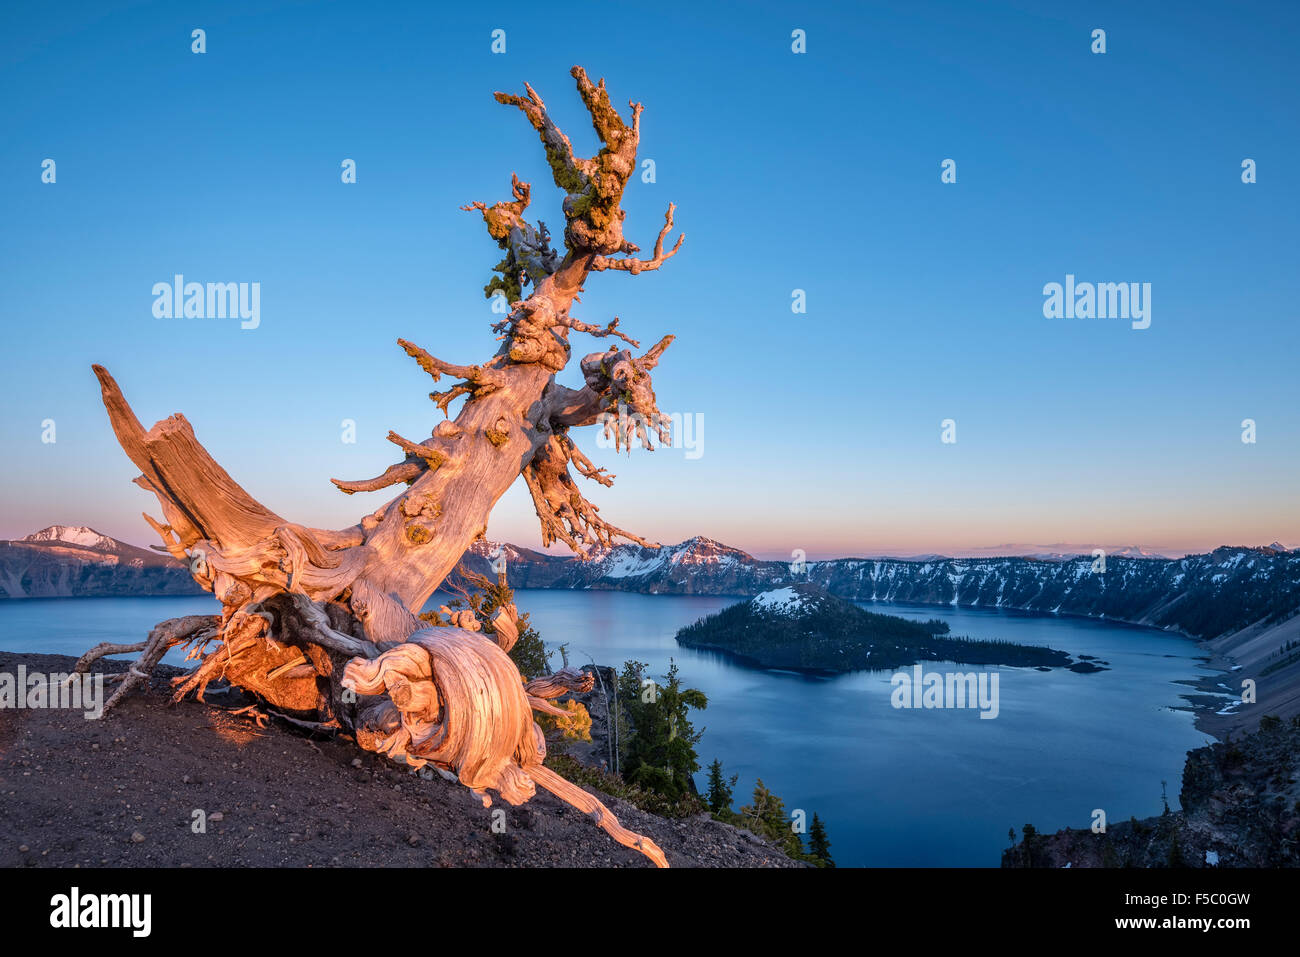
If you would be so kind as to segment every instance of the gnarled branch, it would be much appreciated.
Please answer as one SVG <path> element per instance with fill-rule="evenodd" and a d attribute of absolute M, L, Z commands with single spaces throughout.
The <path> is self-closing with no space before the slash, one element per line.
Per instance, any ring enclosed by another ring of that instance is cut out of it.
<path fill-rule="evenodd" d="M 555 271 L 559 264 L 558 253 L 550 247 L 550 235 L 543 221 L 535 228 L 521 217 L 529 203 L 530 186 L 512 174 L 512 186 L 515 202 L 500 202 L 490 207 L 478 201 L 461 208 L 466 211 L 479 210 L 482 214 L 490 234 L 506 252 L 506 258 L 494 268 L 500 275 L 493 278 L 483 289 L 488 298 L 499 292 L 512 302 L 522 299 L 522 287 L 531 281 L 534 288 Z"/>
<path fill-rule="evenodd" d="M 422 369 L 437 382 L 443 374 L 466 380 L 474 385 L 487 384 L 501 384 L 504 380 L 500 370 L 494 368 L 492 361 L 484 365 L 465 366 L 446 362 L 432 356 L 425 350 L 404 339 L 399 338 L 397 342 L 409 356 L 415 359 Z"/>
<path fill-rule="evenodd" d="M 429 469 L 435 469 L 444 463 L 448 458 L 447 453 L 434 447 L 430 443 L 435 442 L 432 438 L 421 443 L 415 443 L 390 430 L 386 437 L 389 441 L 397 445 L 410 455 L 425 461 Z"/>
<path fill-rule="evenodd" d="M 640 344 L 637 340 L 632 339 L 617 329 L 621 319 L 615 317 L 605 326 L 587 323 L 565 315 L 558 318 L 558 324 L 575 331 L 586 333 L 599 338 L 615 336 L 630 344 L 635 348 L 639 348 Z"/>
<path fill-rule="evenodd" d="M 378 490 L 405 482 L 409 484 L 429 469 L 428 463 L 423 459 L 409 458 L 405 461 L 389 467 L 379 476 L 368 480 L 346 481 L 331 478 L 330 481 L 347 494 Z"/>
<path fill-rule="evenodd" d="M 570 140 L 550 118 L 542 99 L 529 84 L 525 83 L 526 97 L 498 92 L 494 94 L 498 103 L 519 107 L 539 134 L 548 158 L 556 185 L 570 193 L 582 192 L 587 183 L 587 177 L 574 153 Z"/>
<path fill-rule="evenodd" d="M 605 477 L 602 470 L 595 470 L 566 434 L 556 433 L 533 457 L 523 474 L 541 524 L 543 544 L 548 546 L 561 540 L 581 556 L 588 545 L 599 544 L 608 547 L 621 538 L 649 547 L 660 547 L 654 543 L 605 521 L 598 516 L 599 509 L 582 496 L 566 466 L 576 457 L 584 464 L 583 468 L 596 473 L 587 475 L 607 485 L 612 482 L 612 477 Z"/>
<path fill-rule="evenodd" d="M 658 235 L 654 247 L 652 259 L 645 260 L 631 257 L 616 259 L 600 255 L 593 258 L 592 271 L 601 271 L 609 269 L 625 271 L 635 275 L 641 272 L 657 270 L 666 261 L 676 255 L 684 241 L 684 234 L 680 235 L 670 251 L 664 252 L 664 240 L 673 227 L 674 205 L 670 204 L 665 215 L 665 224 Z M 638 252 L 640 248 L 630 243 L 624 243 L 623 252 Z"/>

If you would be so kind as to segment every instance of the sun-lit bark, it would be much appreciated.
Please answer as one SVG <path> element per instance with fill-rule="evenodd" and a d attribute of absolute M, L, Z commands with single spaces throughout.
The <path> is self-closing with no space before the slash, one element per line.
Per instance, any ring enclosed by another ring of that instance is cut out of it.
<path fill-rule="evenodd" d="M 533 497 L 545 542 L 562 541 L 578 552 L 620 538 L 651 544 L 599 518 L 568 470 L 608 486 L 613 479 L 579 452 L 568 430 L 602 421 L 620 448 L 635 435 L 649 448 L 645 422 L 666 443 L 650 377 L 672 335 L 637 357 L 638 343 L 620 330 L 617 317 L 604 325 L 578 320 L 570 312 L 591 272 L 656 270 L 679 250 L 683 239 L 664 252 L 675 209 L 670 205 L 650 259 L 632 258 L 640 249 L 623 237 L 622 193 L 636 165 L 642 106 L 632 102 L 629 124 L 612 105 L 603 80 L 594 85 L 579 66 L 571 73 L 603 146 L 593 158 L 580 158 L 530 85 L 523 95 L 496 93 L 497 102 L 518 107 L 539 134 L 557 186 L 563 190 L 563 249 L 553 249 L 546 223 L 526 221 L 533 189 L 512 175 L 512 201 L 464 206 L 479 213 L 504 254 L 484 292 L 507 297 L 510 313 L 493 327 L 501 343 L 490 359 L 473 365 L 447 362 L 404 338 L 397 343 L 436 382 L 452 379 L 451 387 L 429 395 L 444 416 L 423 440 L 387 435 L 405 457 L 373 479 L 330 481 L 352 495 L 405 485 L 404 490 L 345 530 L 325 530 L 294 524 L 259 504 L 202 447 L 184 416 L 176 414 L 145 430 L 107 369 L 95 365 L 112 427 L 124 451 L 143 472 L 136 482 L 157 496 L 163 519 L 145 517 L 173 556 L 189 563 L 194 578 L 222 602 L 222 615 L 202 622 L 163 623 L 139 648 L 143 657 L 111 704 L 142 679 L 170 646 L 185 645 L 199 665 L 176 686 L 178 697 L 219 680 L 237 685 L 298 724 L 351 730 L 361 745 L 415 765 L 433 763 L 484 795 L 491 788 L 512 804 L 529 798 L 537 783 L 592 815 L 610 834 L 664 866 L 663 854 L 647 839 L 626 832 L 598 801 L 541 766 L 546 746 L 530 711 L 554 709 L 547 701 L 579 681 L 567 673 L 525 688 L 504 647 L 471 627 L 429 628 L 416 616 L 471 543 L 484 535 L 492 507 L 521 474 Z M 576 391 L 554 381 L 571 359 L 570 333 L 620 339 L 630 347 L 589 354 L 580 362 L 585 385 Z M 513 609 L 493 629 L 498 637 L 515 634 Z"/>

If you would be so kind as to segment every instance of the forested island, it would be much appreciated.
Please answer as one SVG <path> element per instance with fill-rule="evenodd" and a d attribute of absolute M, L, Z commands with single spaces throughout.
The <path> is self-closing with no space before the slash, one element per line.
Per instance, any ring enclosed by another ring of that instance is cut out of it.
<path fill-rule="evenodd" d="M 675 639 L 684 647 L 719 650 L 762 667 L 834 673 L 862 670 L 888 670 L 929 660 L 949 661 L 977 665 L 1002 665 L 1046 668 L 1071 666 L 1071 655 L 1054 649 L 995 640 L 978 640 L 947 635 L 948 625 L 937 619 L 924 622 L 872 612 L 832 595 L 817 585 L 802 583 L 769 591 L 720 611 L 678 631 Z"/>

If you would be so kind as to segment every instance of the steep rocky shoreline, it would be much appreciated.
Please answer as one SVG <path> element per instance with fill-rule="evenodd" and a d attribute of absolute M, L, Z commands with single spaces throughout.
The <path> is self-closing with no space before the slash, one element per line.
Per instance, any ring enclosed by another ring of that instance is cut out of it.
<path fill-rule="evenodd" d="M 1263 719 L 1256 732 L 1190 751 L 1185 765 L 1179 801 L 1181 808 L 1150 819 L 1109 822 L 1103 834 L 1087 829 L 1066 829 L 1048 835 L 1026 829 L 1018 843 L 1003 853 L 1002 867 L 1300 867 L 1300 776 L 1295 772 L 1300 755 L 1300 720 Z"/>

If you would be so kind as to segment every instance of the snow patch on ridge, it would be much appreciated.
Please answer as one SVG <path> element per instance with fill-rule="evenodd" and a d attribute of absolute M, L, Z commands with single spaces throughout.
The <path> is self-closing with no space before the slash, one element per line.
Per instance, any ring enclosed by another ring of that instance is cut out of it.
<path fill-rule="evenodd" d="M 25 537 L 20 541 L 27 542 L 58 542 L 109 551 L 116 550 L 117 543 L 112 539 L 84 526 L 77 527 L 57 525 L 53 525 Z"/>
<path fill-rule="evenodd" d="M 661 556 L 643 558 L 633 555 L 624 555 L 618 557 L 611 565 L 603 569 L 603 576 L 609 578 L 617 578 L 638 577 L 650 574 L 664 565 L 665 559 Z"/>
<path fill-rule="evenodd" d="M 789 616 L 793 616 L 803 611 L 807 604 L 804 597 L 791 587 L 785 587 L 764 592 L 752 599 L 751 604 L 754 608 L 771 613 Z"/>

